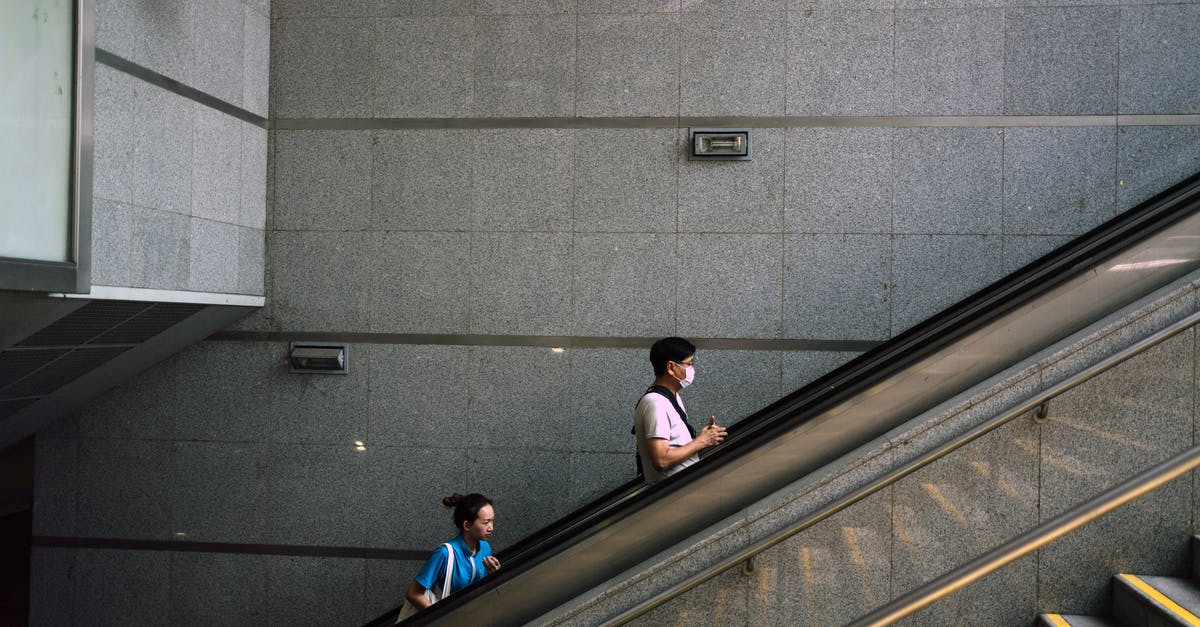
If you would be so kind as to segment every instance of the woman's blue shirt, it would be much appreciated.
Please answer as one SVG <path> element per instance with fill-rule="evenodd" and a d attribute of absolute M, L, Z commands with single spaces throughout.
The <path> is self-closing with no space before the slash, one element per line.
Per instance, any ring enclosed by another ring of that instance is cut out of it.
<path fill-rule="evenodd" d="M 486 576 L 487 572 L 482 560 L 492 554 L 490 544 L 484 540 L 479 541 L 479 550 L 473 554 L 460 534 L 448 543 L 455 552 L 454 571 L 452 575 L 451 592 L 458 591 Z M 425 562 L 415 579 L 424 589 L 432 589 L 437 593 L 444 582 L 447 557 L 445 546 L 439 546 Z M 444 598 L 446 594 L 438 594 Z"/>

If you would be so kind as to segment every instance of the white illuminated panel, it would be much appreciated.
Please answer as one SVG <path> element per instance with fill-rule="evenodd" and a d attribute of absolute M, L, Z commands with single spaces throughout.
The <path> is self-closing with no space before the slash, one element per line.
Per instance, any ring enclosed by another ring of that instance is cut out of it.
<path fill-rule="evenodd" d="M 73 3 L 61 0 L 0 0 L 0 257 L 46 261 L 70 261 L 70 185 L 72 144 L 73 54 Z"/>

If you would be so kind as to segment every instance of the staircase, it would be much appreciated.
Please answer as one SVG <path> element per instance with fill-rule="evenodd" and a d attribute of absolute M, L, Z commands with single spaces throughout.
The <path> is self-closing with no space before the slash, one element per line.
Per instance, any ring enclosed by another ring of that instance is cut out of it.
<path fill-rule="evenodd" d="M 1089 616 L 1044 613 L 1039 615 L 1036 625 L 1042 627 L 1152 627 L 1168 625 L 1200 626 L 1200 587 L 1196 579 L 1200 574 L 1195 558 L 1200 554 L 1200 537 L 1193 536 L 1191 541 L 1193 558 L 1192 578 L 1126 574 L 1117 574 L 1111 578 L 1113 604 L 1112 615 L 1104 618 Z"/>

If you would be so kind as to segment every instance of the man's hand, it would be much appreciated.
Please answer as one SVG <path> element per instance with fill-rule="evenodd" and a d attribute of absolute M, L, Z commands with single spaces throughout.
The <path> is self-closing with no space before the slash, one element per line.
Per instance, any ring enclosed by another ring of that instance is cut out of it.
<path fill-rule="evenodd" d="M 500 569 L 500 562 L 496 557 L 492 556 L 487 557 L 483 558 L 483 562 L 489 574 L 490 573 L 494 573 Z"/>
<path fill-rule="evenodd" d="M 646 441 L 652 464 L 657 471 L 664 472 L 669 468 L 704 450 L 722 442 L 726 436 L 726 429 L 715 424 L 715 417 L 710 416 L 709 422 L 696 436 L 692 441 L 685 445 L 677 447 L 670 447 L 667 439 L 661 438 L 651 438 Z"/>
<path fill-rule="evenodd" d="M 715 423 L 715 416 L 710 416 L 709 423 L 705 426 L 697 436 L 696 439 L 703 448 L 708 448 L 721 443 L 725 438 L 727 434 L 727 430 Z"/>

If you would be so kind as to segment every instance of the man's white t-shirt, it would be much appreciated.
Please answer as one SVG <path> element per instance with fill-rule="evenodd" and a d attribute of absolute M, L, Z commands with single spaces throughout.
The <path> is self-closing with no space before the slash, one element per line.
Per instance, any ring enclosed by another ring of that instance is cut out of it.
<path fill-rule="evenodd" d="M 642 464 L 643 475 L 647 483 L 653 484 L 699 461 L 699 455 L 695 454 L 661 472 L 655 468 L 649 455 L 647 439 L 665 439 L 672 448 L 686 445 L 691 442 L 692 438 L 682 418 L 668 399 L 656 392 L 648 392 L 640 400 L 635 409 L 634 428 L 638 451 Z M 676 402 L 686 411 L 681 399 L 676 394 Z"/>

